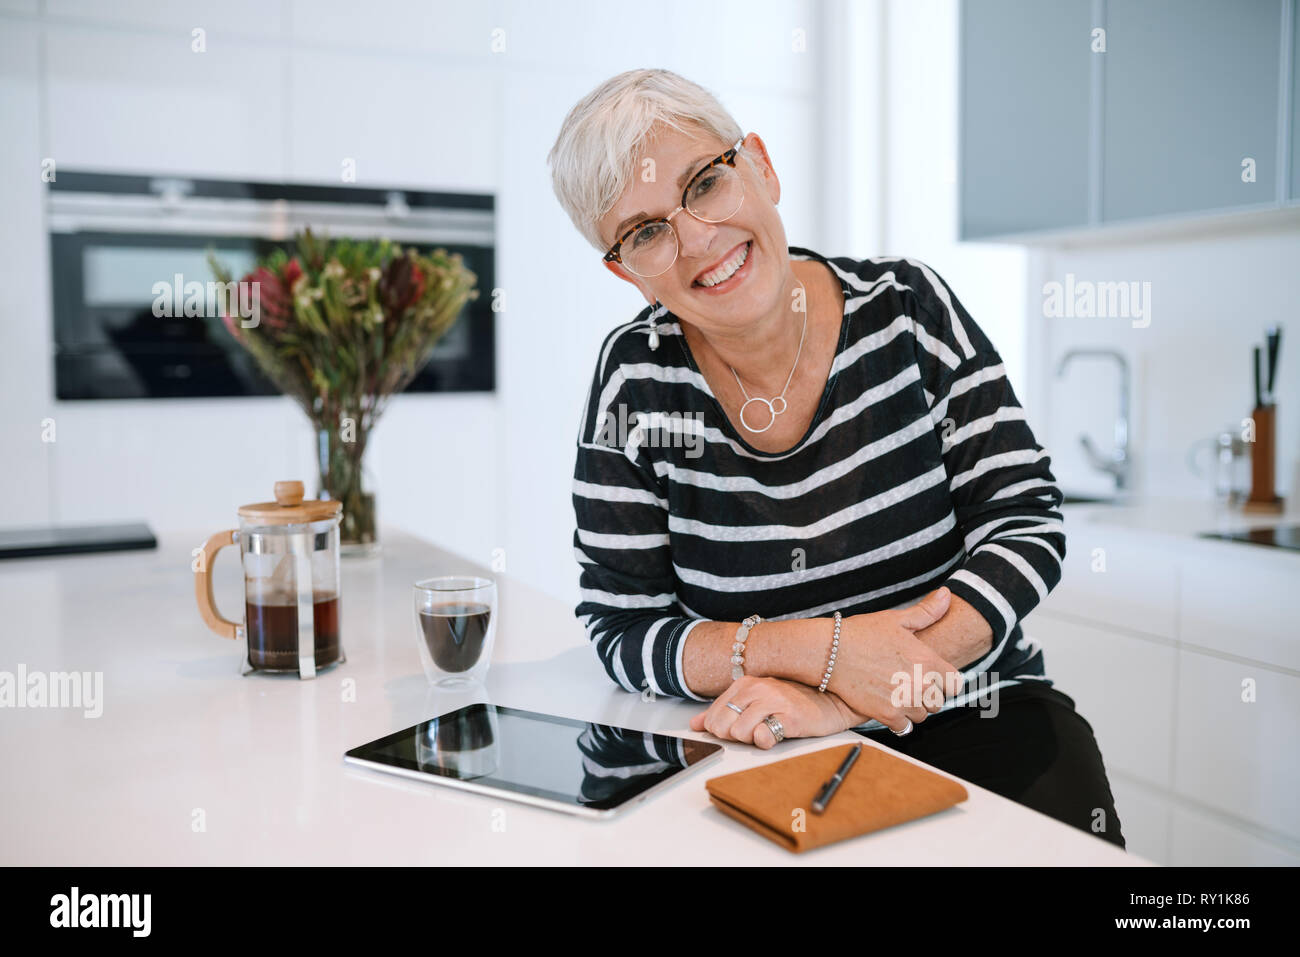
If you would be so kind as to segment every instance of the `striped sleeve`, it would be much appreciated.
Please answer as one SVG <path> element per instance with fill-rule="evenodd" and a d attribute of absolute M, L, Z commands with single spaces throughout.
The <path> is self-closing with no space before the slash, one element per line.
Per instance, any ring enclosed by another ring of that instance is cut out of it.
<path fill-rule="evenodd" d="M 633 421 L 637 405 L 623 367 L 611 356 L 610 343 L 623 330 L 617 330 L 606 341 L 588 394 L 577 445 L 572 499 L 576 518 L 574 549 L 580 568 L 580 601 L 574 612 L 584 624 L 598 658 L 612 680 L 626 690 L 704 701 L 685 685 L 682 657 L 687 635 L 702 619 L 686 616 L 675 595 L 675 576 L 669 547 L 667 498 L 647 450 L 638 446 L 636 429 L 620 424 Z"/>
<path fill-rule="evenodd" d="M 915 350 L 923 384 L 942 451 L 954 513 L 964 540 L 966 558 L 944 583 L 953 593 L 972 605 L 991 625 L 995 650 L 1011 631 L 1060 581 L 1066 547 L 1062 515 L 1058 510 L 1063 498 L 1051 470 L 1049 453 L 1037 443 L 1006 374 L 998 352 L 942 279 L 923 263 L 911 261 L 906 298 L 916 326 Z"/>

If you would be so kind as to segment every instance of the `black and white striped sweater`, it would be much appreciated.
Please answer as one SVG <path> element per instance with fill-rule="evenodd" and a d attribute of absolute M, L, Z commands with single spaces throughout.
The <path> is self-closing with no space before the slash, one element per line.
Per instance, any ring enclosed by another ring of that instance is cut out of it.
<path fill-rule="evenodd" d="M 1066 539 L 1049 454 L 1035 440 L 993 345 L 940 277 L 918 260 L 827 258 L 802 247 L 789 247 L 791 258 L 824 262 L 840 280 L 844 297 L 842 332 L 820 405 L 805 436 L 787 453 L 755 450 L 732 426 L 694 361 L 676 318 L 659 303 L 608 334 L 600 350 L 578 436 L 573 492 L 581 594 L 576 610 L 608 675 L 624 689 L 701 700 L 683 680 L 683 648 L 691 627 L 703 620 L 739 621 L 755 612 L 770 620 L 867 613 L 911 604 L 941 584 L 976 608 L 993 628 L 993 651 L 964 669 L 964 693 L 945 702 L 945 711 L 1006 684 L 1032 679 L 1048 684 L 1039 647 L 1023 634 L 1020 622 L 1060 579 Z"/>

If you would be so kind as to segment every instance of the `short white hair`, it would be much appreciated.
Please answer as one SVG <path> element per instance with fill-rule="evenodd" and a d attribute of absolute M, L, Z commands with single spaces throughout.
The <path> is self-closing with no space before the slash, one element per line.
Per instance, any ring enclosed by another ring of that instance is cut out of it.
<path fill-rule="evenodd" d="M 576 228 L 600 253 L 608 250 L 596 224 L 613 208 L 630 183 L 647 139 L 663 125 L 690 134 L 709 133 L 730 146 L 743 137 L 741 127 L 710 91 L 666 69 L 634 69 L 612 77 L 584 97 L 570 110 L 548 155 L 554 192 Z M 746 151 L 741 151 L 753 168 L 757 168 Z"/>

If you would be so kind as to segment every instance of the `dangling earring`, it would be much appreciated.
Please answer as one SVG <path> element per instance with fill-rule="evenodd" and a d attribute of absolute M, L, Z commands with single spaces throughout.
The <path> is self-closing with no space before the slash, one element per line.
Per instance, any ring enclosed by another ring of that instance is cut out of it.
<path fill-rule="evenodd" d="M 659 339 L 657 329 L 657 322 L 654 318 L 650 318 L 649 347 L 652 351 L 657 350 L 659 343 Z M 652 317 L 656 314 L 661 307 L 657 298 L 651 313 Z"/>

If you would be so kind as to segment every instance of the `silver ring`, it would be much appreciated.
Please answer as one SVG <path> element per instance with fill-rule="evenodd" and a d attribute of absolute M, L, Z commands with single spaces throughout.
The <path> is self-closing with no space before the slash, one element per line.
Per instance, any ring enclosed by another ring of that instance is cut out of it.
<path fill-rule="evenodd" d="M 903 731 L 895 731 L 891 728 L 894 734 L 901 737 L 906 735 L 912 732 L 914 726 L 910 719 L 906 718 L 907 726 Z"/>
<path fill-rule="evenodd" d="M 744 709 L 738 706 L 733 702 L 727 702 L 726 706 L 734 711 L 739 714 L 743 714 Z"/>
<path fill-rule="evenodd" d="M 776 742 L 781 742 L 785 737 L 784 729 L 782 723 L 773 715 L 769 715 L 764 718 L 764 722 L 772 733 Z"/>

